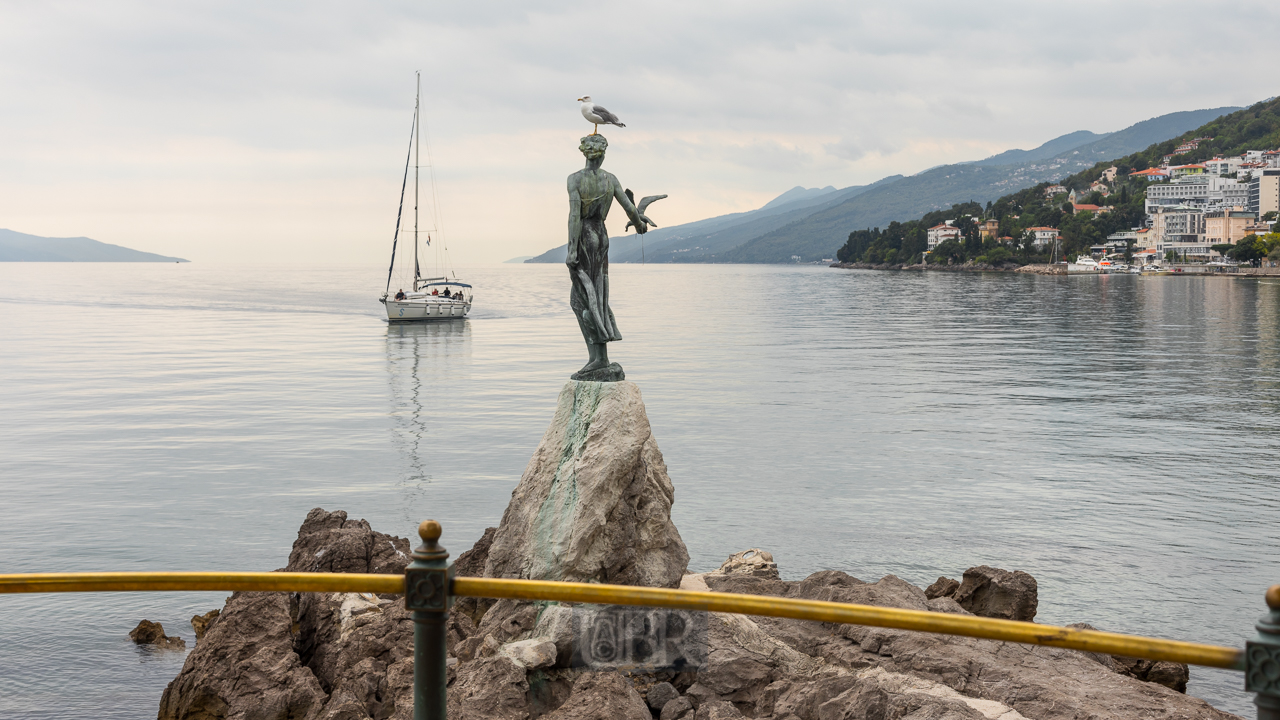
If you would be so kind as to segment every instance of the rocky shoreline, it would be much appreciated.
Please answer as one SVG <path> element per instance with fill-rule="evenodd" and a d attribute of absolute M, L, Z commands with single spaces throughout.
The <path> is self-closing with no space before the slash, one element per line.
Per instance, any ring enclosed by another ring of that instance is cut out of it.
<path fill-rule="evenodd" d="M 870 627 L 716 613 L 669 615 L 637 634 L 606 634 L 604 625 L 584 623 L 593 606 L 459 598 L 447 621 L 448 711 L 450 719 L 547 720 L 1012 720 L 1236 718 L 1184 693 L 1188 668 L 1054 648 Z M 713 572 L 688 573 L 688 553 L 669 515 L 675 493 L 634 383 L 569 382 L 562 391 L 555 418 L 521 478 L 501 523 L 455 560 L 456 575 L 605 582 L 841 602 L 1033 621 L 1038 607 L 1038 585 L 1030 574 L 981 566 L 966 570 L 960 580 L 941 578 L 925 590 L 890 574 L 871 583 L 832 569 L 797 580 L 782 580 L 772 555 L 757 548 L 737 553 Z M 400 595 L 236 592 L 214 616 L 159 703 L 160 720 L 256 719 L 409 720 L 413 711 L 413 624 Z M 367 522 L 317 508 L 303 522 L 284 570 L 400 574 L 409 562 L 410 541 L 373 530 Z M 658 638 L 644 653 L 676 646 L 669 663 L 599 663 L 599 639 L 625 639 L 604 650 L 639 648 L 631 641 Z"/>
<path fill-rule="evenodd" d="M 1040 264 L 1018 265 L 1014 263 L 986 264 L 970 261 L 957 265 L 925 264 L 881 264 L 836 262 L 828 267 L 843 269 L 854 269 L 916 271 L 967 272 L 989 272 L 1020 273 L 1046 275 L 1067 275 L 1065 266 L 1061 264 Z"/>
<path fill-rule="evenodd" d="M 448 628 L 450 718 L 691 720 L 873 718 L 949 719 L 1101 718 L 1235 718 L 1185 694 L 1188 667 L 1051 648 L 878 628 L 720 614 L 709 616 L 705 665 L 695 671 L 601 672 L 572 667 L 573 643 L 565 605 L 461 598 L 451 613 Z M 163 695 L 158 718 L 410 718 L 412 698 L 412 622 L 399 595 L 243 593 L 232 594 Z M 1030 620 L 1039 601 L 1032 576 L 983 566 L 966 570 L 961 580 L 942 578 L 925 590 L 891 575 L 869 583 L 839 571 L 821 571 L 799 581 L 781 581 L 771 555 L 755 550 L 756 563 L 733 556 L 716 572 L 682 575 L 682 589 L 811 599 Z M 315 509 L 301 526 L 286 571 L 402 573 L 407 561 L 409 541 L 380 533 L 342 513 Z M 459 576 L 479 575 L 487 563 L 498 528 L 492 528 L 456 561 Z"/>

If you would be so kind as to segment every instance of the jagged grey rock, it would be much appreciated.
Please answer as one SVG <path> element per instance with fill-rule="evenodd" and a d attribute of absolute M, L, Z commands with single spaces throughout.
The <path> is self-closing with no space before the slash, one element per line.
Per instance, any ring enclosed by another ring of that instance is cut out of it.
<path fill-rule="evenodd" d="M 661 712 L 666 705 L 680 696 L 679 692 L 670 682 L 661 682 L 649 689 L 644 698 L 650 709 L 656 712 Z"/>
<path fill-rule="evenodd" d="M 534 669 L 551 667 L 555 664 L 557 655 L 556 645 L 552 642 L 536 638 L 509 643 L 503 646 L 501 652 L 516 661 L 525 668 Z"/>
<path fill-rule="evenodd" d="M 953 579 L 941 575 L 936 581 L 925 589 L 926 598 L 933 599 L 947 597 L 953 597 L 955 593 L 960 587 L 960 583 Z"/>
<path fill-rule="evenodd" d="M 771 553 L 756 548 L 752 548 L 732 555 L 719 567 L 719 572 L 726 574 L 738 574 L 749 575 L 777 580 L 780 576 L 775 562 Z"/>
<path fill-rule="evenodd" d="M 628 681 L 618 672 L 585 672 L 578 675 L 572 687 L 572 693 L 564 704 L 542 717 L 546 720 L 652 720 L 652 716 L 644 701 Z"/>
<path fill-rule="evenodd" d="M 983 565 L 966 569 L 959 587 L 951 595 L 960 605 L 974 614 L 986 617 L 1025 621 L 1032 621 L 1036 615 L 1038 604 L 1038 586 L 1034 577 L 1022 571 L 1008 571 Z"/>
<path fill-rule="evenodd" d="M 685 697 L 678 697 L 665 704 L 660 712 L 659 720 L 676 720 L 693 710 L 693 706 L 689 699 Z"/>
<path fill-rule="evenodd" d="M 688 552 L 669 516 L 675 492 L 649 424 L 639 387 L 629 382 L 608 383 L 569 381 L 560 393 L 555 416 L 516 487 L 488 553 L 485 575 L 491 577 L 578 581 L 663 587 L 676 587 L 688 566 Z"/>

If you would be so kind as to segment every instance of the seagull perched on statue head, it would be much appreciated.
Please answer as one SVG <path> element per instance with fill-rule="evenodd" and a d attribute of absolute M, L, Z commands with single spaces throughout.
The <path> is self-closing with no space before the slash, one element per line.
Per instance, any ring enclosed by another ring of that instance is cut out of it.
<path fill-rule="evenodd" d="M 592 135 L 598 134 L 598 125 L 603 124 L 614 125 L 620 127 L 626 127 L 617 116 L 612 113 L 605 108 L 592 102 L 591 96 L 584 96 L 578 99 L 581 104 L 581 111 L 584 118 L 595 126 Z"/>

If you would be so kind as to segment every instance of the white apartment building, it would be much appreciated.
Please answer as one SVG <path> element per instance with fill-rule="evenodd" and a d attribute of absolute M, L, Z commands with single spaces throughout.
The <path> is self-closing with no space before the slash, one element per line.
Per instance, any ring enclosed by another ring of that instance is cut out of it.
<path fill-rule="evenodd" d="M 1223 176 L 1238 172 L 1243 161 L 1242 157 L 1231 157 L 1229 158 L 1216 158 L 1204 161 L 1206 173 L 1217 176 Z"/>
<path fill-rule="evenodd" d="M 1247 185 L 1247 201 L 1239 204 L 1245 205 L 1249 211 L 1260 217 L 1269 212 L 1280 212 L 1280 169 L 1263 169 L 1255 172 L 1253 177 Z"/>
<path fill-rule="evenodd" d="M 1152 184 L 1148 187 L 1144 210 L 1150 216 L 1160 209 L 1183 205 L 1198 207 L 1202 209 L 1215 209 L 1239 205 L 1244 206 L 1248 204 L 1249 185 L 1233 179 L 1203 174 L 1182 176 L 1171 183 Z"/>
<path fill-rule="evenodd" d="M 1150 215 L 1157 256 L 1162 258 L 1169 249 L 1192 259 L 1208 260 L 1211 251 L 1205 235 L 1205 208 L 1186 205 L 1158 207 L 1156 212 Z"/>
<path fill-rule="evenodd" d="M 1058 229 L 1050 227 L 1033 227 L 1027 229 L 1034 234 L 1034 245 L 1038 248 L 1043 248 L 1048 247 L 1055 243 L 1058 239 L 1059 233 Z"/>
<path fill-rule="evenodd" d="M 939 244 L 948 240 L 959 240 L 961 236 L 961 232 L 958 228 L 951 226 L 951 220 L 933 227 L 927 230 L 927 249 L 931 251 L 936 248 Z"/>

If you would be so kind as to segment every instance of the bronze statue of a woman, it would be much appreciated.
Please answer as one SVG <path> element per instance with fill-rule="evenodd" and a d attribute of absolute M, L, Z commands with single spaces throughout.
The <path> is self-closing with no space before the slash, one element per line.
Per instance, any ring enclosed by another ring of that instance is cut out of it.
<path fill-rule="evenodd" d="M 582 137 L 579 149 L 586 158 L 586 167 L 568 177 L 567 186 L 570 199 L 569 236 L 566 262 L 572 282 L 570 302 L 589 350 L 589 361 L 571 379 L 614 382 L 626 379 L 622 367 L 608 360 L 607 343 L 623 339 L 608 303 L 608 265 L 609 239 L 605 221 L 614 200 L 619 201 L 638 233 L 644 234 L 652 223 L 635 205 L 615 176 L 601 168 L 608 142 L 601 134 Z"/>

